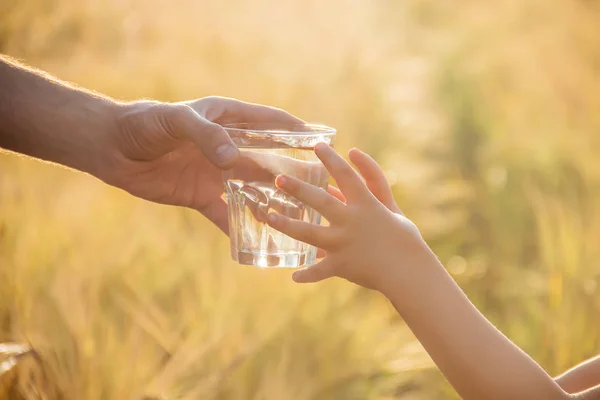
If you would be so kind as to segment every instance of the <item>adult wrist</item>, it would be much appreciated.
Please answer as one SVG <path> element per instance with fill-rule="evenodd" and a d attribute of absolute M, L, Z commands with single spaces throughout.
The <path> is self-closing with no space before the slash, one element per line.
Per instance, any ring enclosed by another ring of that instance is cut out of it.
<path fill-rule="evenodd" d="M 104 181 L 114 174 L 115 163 L 118 158 L 117 151 L 113 137 L 118 133 L 118 118 L 125 108 L 124 104 L 105 98 L 95 98 L 85 107 L 87 118 L 82 128 L 74 139 L 78 143 L 73 144 L 69 161 L 65 165 L 90 174 Z"/>

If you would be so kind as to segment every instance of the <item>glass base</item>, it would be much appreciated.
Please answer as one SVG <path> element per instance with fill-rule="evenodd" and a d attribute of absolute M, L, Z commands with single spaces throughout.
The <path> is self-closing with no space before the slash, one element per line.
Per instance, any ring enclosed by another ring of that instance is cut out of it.
<path fill-rule="evenodd" d="M 299 268 L 315 263 L 316 251 L 309 251 L 302 253 L 264 254 L 265 253 L 256 252 L 242 251 L 232 248 L 231 253 L 232 259 L 242 265 L 250 265 L 265 268 Z"/>

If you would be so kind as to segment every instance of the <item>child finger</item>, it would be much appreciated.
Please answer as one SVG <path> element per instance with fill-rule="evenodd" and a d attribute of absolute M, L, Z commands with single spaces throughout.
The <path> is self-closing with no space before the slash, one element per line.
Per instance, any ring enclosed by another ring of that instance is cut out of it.
<path fill-rule="evenodd" d="M 365 180 L 366 185 L 376 198 L 384 204 L 389 209 L 394 212 L 401 213 L 401 211 L 394 200 L 392 191 L 383 171 L 377 162 L 372 157 L 358 149 L 354 148 L 349 151 L 349 157 L 352 162 L 357 168 Z"/>
<path fill-rule="evenodd" d="M 368 191 L 358 174 L 347 161 L 342 158 L 333 148 L 324 143 L 320 143 L 315 146 L 315 152 L 337 183 L 340 189 L 346 198 L 351 201 L 365 198 Z"/>
<path fill-rule="evenodd" d="M 324 190 L 318 187 L 289 176 L 281 175 L 276 178 L 275 182 L 277 186 L 303 203 L 307 205 L 320 213 L 330 222 L 342 219 L 345 205 L 336 198 L 329 194 Z"/>
<path fill-rule="evenodd" d="M 329 259 L 325 258 L 325 259 L 311 266 L 295 271 L 292 276 L 293 280 L 298 283 L 311 283 L 318 282 L 331 277 L 335 276 L 333 264 Z"/>
<path fill-rule="evenodd" d="M 267 219 L 268 225 L 286 235 L 303 242 L 321 248 L 328 248 L 334 242 L 330 228 L 324 226 L 316 225 L 307 222 L 296 220 L 280 214 L 273 212 L 268 214 Z"/>
<path fill-rule="evenodd" d="M 328 184 L 327 191 L 327 192 L 339 200 L 344 203 L 346 203 L 346 199 L 342 192 L 337 188 L 333 186 L 329 185 Z"/>

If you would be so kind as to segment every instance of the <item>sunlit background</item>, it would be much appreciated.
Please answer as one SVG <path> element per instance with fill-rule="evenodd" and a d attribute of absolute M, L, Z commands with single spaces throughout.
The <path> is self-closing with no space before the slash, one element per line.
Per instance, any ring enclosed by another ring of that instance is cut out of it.
<path fill-rule="evenodd" d="M 215 94 L 283 107 L 306 120 L 338 128 L 337 146 L 342 152 L 355 145 L 370 153 L 384 166 L 401 207 L 418 225 L 445 265 L 485 315 L 553 375 L 600 351 L 600 9 L 599 1 L 557 0 L 440 1 L 436 0 L 177 0 L 0 0 L 0 51 L 70 81 L 120 99 L 153 98 L 172 102 Z M 268 271 L 239 266 L 229 260 L 228 239 L 196 212 L 146 203 L 82 174 L 5 154 L 0 155 L 0 341 L 30 344 L 35 351 L 0 377 L 0 397 L 14 399 L 114 400 L 451 399 L 456 398 L 401 320 L 380 296 L 338 280 L 304 287 L 292 284 L 288 271 Z"/>

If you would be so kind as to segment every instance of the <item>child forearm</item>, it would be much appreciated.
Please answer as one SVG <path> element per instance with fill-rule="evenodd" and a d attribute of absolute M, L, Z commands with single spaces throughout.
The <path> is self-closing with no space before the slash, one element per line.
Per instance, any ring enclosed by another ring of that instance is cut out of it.
<path fill-rule="evenodd" d="M 584 362 L 569 370 L 555 379 L 555 380 L 567 393 L 577 393 L 598 385 L 600 385 L 600 355 Z"/>
<path fill-rule="evenodd" d="M 314 151 L 341 188 L 341 196 L 335 196 L 294 178 L 281 176 L 276 181 L 277 186 L 319 212 L 330 222 L 329 227 L 313 225 L 281 215 L 269 214 L 269 225 L 287 235 L 324 249 L 328 254 L 323 261 L 294 273 L 294 281 L 303 283 L 314 282 L 334 276 L 339 276 L 365 287 L 377 290 L 388 297 L 444 374 L 462 397 L 467 400 L 561 400 L 566 399 L 599 400 L 600 388 L 570 396 L 535 362 L 502 334 L 476 309 L 448 274 L 424 241 L 416 225 L 404 216 L 393 200 L 393 195 L 382 170 L 372 158 L 356 149 L 350 151 L 349 156 L 363 177 L 363 182 L 346 161 L 329 146 L 318 144 Z"/>
<path fill-rule="evenodd" d="M 448 274 L 432 252 L 419 265 L 415 265 L 414 272 L 410 282 L 390 280 L 389 288 L 384 292 L 452 385 L 465 400 L 499 399 L 528 400 L 533 399 L 558 400 L 570 398 L 541 367 L 500 332 L 478 311 Z"/>

